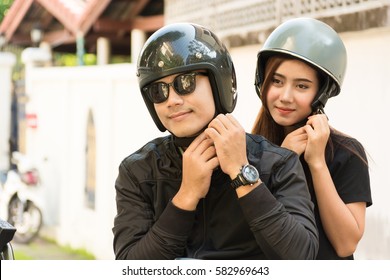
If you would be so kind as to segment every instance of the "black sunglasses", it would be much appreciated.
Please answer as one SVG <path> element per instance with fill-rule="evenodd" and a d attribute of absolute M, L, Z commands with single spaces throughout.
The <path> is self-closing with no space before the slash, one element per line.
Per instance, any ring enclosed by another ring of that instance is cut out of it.
<path fill-rule="evenodd" d="M 156 82 L 144 87 L 143 87 L 142 91 L 147 94 L 150 100 L 154 103 L 161 103 L 167 100 L 169 96 L 169 86 L 173 87 L 177 94 L 181 96 L 190 94 L 195 91 L 196 85 L 196 76 L 199 75 L 208 76 L 207 72 L 190 72 L 192 73 L 187 73 L 179 75 L 174 78 L 173 82 L 169 83 L 161 82 Z"/>

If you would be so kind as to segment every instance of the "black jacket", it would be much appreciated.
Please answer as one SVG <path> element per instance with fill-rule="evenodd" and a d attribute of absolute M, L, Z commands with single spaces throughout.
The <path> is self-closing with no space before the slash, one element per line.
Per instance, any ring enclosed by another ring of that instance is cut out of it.
<path fill-rule="evenodd" d="M 238 199 L 236 193 L 230 186 L 230 178 L 219 169 L 214 172 L 208 194 L 198 205 L 196 211 L 184 211 L 174 206 L 170 201 L 180 188 L 182 173 L 182 156 L 174 144 L 172 135 L 153 140 L 137 151 L 123 160 L 119 168 L 119 174 L 115 183 L 116 191 L 117 214 L 114 221 L 114 248 L 116 259 L 173 259 L 181 257 L 203 259 L 315 259 L 318 249 L 318 234 L 315 222 L 312 203 L 307 187 L 304 173 L 298 155 L 288 150 L 275 146 L 260 136 L 247 134 L 247 152 L 249 162 L 257 168 L 263 183 L 245 196 Z"/>

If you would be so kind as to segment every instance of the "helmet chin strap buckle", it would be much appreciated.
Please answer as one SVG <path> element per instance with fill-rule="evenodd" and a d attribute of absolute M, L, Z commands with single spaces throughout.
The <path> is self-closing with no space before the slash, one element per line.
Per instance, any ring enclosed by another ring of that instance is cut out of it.
<path fill-rule="evenodd" d="M 328 121 L 329 119 L 326 114 L 324 110 L 324 106 L 320 103 L 315 107 L 313 106 L 313 110 L 312 115 L 323 114 L 327 117 Z M 312 104 L 314 105 L 314 103 Z"/>
<path fill-rule="evenodd" d="M 325 114 L 323 106 L 321 106 L 317 107 L 313 112 L 313 115 L 320 114 Z"/>
<path fill-rule="evenodd" d="M 325 106 L 329 98 L 329 93 L 328 95 L 330 85 L 328 80 L 325 85 L 323 89 L 321 94 L 319 96 L 312 104 L 312 115 L 321 114 L 325 114 L 324 109 Z"/>

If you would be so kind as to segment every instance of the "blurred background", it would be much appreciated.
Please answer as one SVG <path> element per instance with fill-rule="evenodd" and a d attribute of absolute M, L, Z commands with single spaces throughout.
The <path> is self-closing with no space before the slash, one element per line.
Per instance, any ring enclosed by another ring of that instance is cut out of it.
<path fill-rule="evenodd" d="M 237 73 L 239 98 L 234 114 L 249 132 L 261 105 L 254 88 L 255 61 L 262 44 L 273 29 L 286 20 L 297 17 L 309 17 L 316 18 L 330 25 L 341 35 L 348 51 L 348 67 L 341 94 L 327 102 L 326 111 L 332 126 L 358 139 L 366 149 L 369 159 L 373 205 L 367 211 L 366 232 L 355 254 L 355 259 L 390 259 L 390 186 L 388 177 L 390 152 L 385 143 L 389 118 L 387 113 L 390 100 L 390 51 L 390 1 L 386 0 L 196 0 L 0 0 L 0 170 L 3 183 L 16 164 L 11 155 L 16 151 L 24 155 L 32 165 L 35 173 L 29 173 L 30 182 L 37 176 L 33 198 L 39 210 L 30 215 L 36 217 L 39 235 L 74 250 L 84 250 L 98 259 L 113 259 L 112 228 L 116 209 L 114 184 L 120 161 L 151 139 L 162 135 L 155 126 L 141 98 L 135 74 L 135 63 L 143 43 L 156 30 L 166 24 L 183 21 L 198 23 L 210 28 L 222 39 L 231 52 Z M 7 195 L 3 184 L 0 197 L 12 202 L 12 195 Z M 8 215 L 3 208 L 1 215 Z"/>

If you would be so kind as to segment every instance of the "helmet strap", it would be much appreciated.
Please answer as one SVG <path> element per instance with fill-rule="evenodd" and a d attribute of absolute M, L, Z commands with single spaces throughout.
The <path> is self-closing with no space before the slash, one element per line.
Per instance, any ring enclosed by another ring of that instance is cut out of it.
<path fill-rule="evenodd" d="M 315 99 L 311 106 L 312 108 L 312 114 L 324 114 L 324 108 L 329 98 L 333 95 L 332 93 L 336 91 L 336 87 L 335 83 L 331 80 L 329 76 L 326 76 L 325 80 L 323 85 L 319 91 L 318 98 Z"/>
<path fill-rule="evenodd" d="M 324 108 L 327 101 L 328 97 L 326 93 L 322 93 L 319 97 L 319 98 L 314 101 L 311 106 L 312 108 L 312 114 L 323 114 L 324 112 Z"/>
<path fill-rule="evenodd" d="M 172 134 L 174 143 L 177 147 L 183 148 L 187 148 L 193 141 L 197 136 L 191 137 L 176 137 L 176 136 Z"/>
<path fill-rule="evenodd" d="M 259 97 L 261 96 L 260 85 L 260 78 L 258 73 L 258 69 L 257 68 L 259 67 L 256 67 L 255 80 L 255 82 L 254 83 L 256 92 Z"/>
<path fill-rule="evenodd" d="M 207 124 L 203 129 L 201 129 L 197 135 L 190 137 L 179 137 L 175 136 L 171 131 L 171 133 L 173 137 L 173 141 L 174 143 L 177 147 L 186 148 L 193 142 L 193 140 L 199 136 L 208 126 Z"/>

